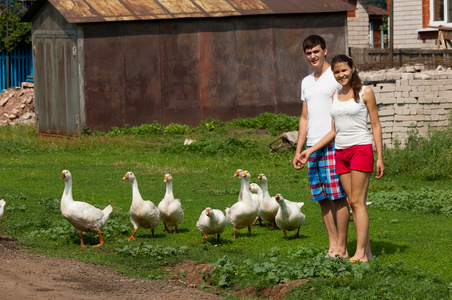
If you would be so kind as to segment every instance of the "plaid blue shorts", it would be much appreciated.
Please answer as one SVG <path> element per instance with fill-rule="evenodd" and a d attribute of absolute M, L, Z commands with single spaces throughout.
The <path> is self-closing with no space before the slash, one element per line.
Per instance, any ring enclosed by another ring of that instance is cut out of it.
<path fill-rule="evenodd" d="M 308 174 L 313 202 L 325 199 L 336 200 L 346 197 L 346 195 L 340 183 L 339 176 L 336 172 L 335 167 L 335 161 L 334 154 L 335 150 L 333 144 L 328 145 L 328 146 L 314 152 L 310 157 L 308 161 Z"/>

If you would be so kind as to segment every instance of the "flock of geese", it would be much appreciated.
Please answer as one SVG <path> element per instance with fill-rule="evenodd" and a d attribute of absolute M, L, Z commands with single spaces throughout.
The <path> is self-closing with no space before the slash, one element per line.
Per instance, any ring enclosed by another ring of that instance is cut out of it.
<path fill-rule="evenodd" d="M 288 239 L 286 231 L 298 230 L 294 237 L 298 239 L 300 227 L 304 224 L 305 216 L 300 209 L 304 204 L 303 202 L 294 202 L 284 199 L 281 194 L 271 197 L 268 190 L 267 179 L 263 173 L 258 176 L 261 186 L 250 182 L 250 172 L 239 169 L 233 174 L 240 179 L 240 190 L 237 202 L 225 209 L 225 214 L 221 210 L 208 207 L 203 210 L 196 223 L 197 228 L 208 242 L 208 235 L 217 235 L 217 243 L 221 242 L 219 237 L 229 223 L 233 228 L 234 240 L 238 229 L 248 228 L 249 237 L 251 234 L 251 228 L 257 222 L 264 223 L 268 229 L 270 224 L 275 225 L 282 230 L 286 239 Z M 174 197 L 172 189 L 172 176 L 168 174 L 163 178 L 166 185 L 166 192 L 164 197 L 157 206 L 151 201 L 143 199 L 140 193 L 136 177 L 133 172 L 127 172 L 123 178 L 131 183 L 132 189 L 132 202 L 130 208 L 130 219 L 134 229 L 133 234 L 127 239 L 135 240 L 135 234 L 140 227 L 151 229 L 151 238 L 155 237 L 153 233 L 161 220 L 164 225 L 164 232 L 170 232 L 169 227 L 174 227 L 174 233 L 176 233 L 178 226 L 185 218 L 180 199 Z M 61 212 L 63 216 L 76 230 L 79 235 L 82 249 L 86 247 L 83 238 L 83 232 L 93 232 L 99 234 L 99 244 L 92 247 L 101 246 L 104 242 L 101 229 L 106 223 L 113 209 L 111 205 L 101 210 L 88 203 L 74 200 L 72 194 L 72 174 L 67 170 L 63 170 L 59 179 L 64 179 L 65 185 L 61 203 Z M 5 200 L 0 200 L 0 220 L 2 216 L 5 204 Z"/>

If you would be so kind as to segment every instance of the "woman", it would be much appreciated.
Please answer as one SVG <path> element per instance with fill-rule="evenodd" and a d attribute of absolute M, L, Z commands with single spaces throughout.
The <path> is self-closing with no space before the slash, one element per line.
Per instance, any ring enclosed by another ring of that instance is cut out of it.
<path fill-rule="evenodd" d="M 356 254 L 348 260 L 366 262 L 372 259 L 372 255 L 369 242 L 369 219 L 366 204 L 367 193 L 371 174 L 374 170 L 374 160 L 372 142 L 372 138 L 367 129 L 367 115 L 369 115 L 377 155 L 376 170 L 376 178 L 380 178 L 384 172 L 384 167 L 382 155 L 382 136 L 375 96 L 371 88 L 363 86 L 353 62 L 353 59 L 345 55 L 339 55 L 333 58 L 331 65 L 335 79 L 342 87 L 333 97 L 333 102 L 330 109 L 330 113 L 332 117 L 332 130 L 319 142 L 302 153 L 300 162 L 305 165 L 312 153 L 328 144 L 334 139 L 336 151 L 335 155 L 336 165 L 336 171 L 339 175 L 341 183 L 345 191 L 351 207 L 356 230 L 357 240 Z"/>

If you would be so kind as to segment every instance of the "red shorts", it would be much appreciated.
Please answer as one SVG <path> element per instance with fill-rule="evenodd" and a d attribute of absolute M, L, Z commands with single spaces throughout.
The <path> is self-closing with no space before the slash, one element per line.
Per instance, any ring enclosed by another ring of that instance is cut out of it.
<path fill-rule="evenodd" d="M 367 144 L 365 145 L 356 145 L 348 148 L 342 149 L 336 149 L 335 155 L 336 165 L 336 173 L 339 174 L 348 173 L 352 170 L 367 172 L 373 172 L 374 158 L 372 144 Z"/>

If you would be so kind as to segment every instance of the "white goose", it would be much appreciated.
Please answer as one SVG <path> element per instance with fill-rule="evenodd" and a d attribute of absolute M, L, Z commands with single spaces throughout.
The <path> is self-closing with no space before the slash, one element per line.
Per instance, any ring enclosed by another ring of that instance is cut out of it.
<path fill-rule="evenodd" d="M 199 231 L 204 235 L 206 242 L 208 242 L 208 235 L 217 234 L 217 245 L 220 241 L 220 234 L 225 230 L 227 223 L 226 217 L 221 210 L 216 209 L 212 209 L 208 207 L 204 210 L 203 210 L 196 224 Z"/>
<path fill-rule="evenodd" d="M 250 191 L 248 190 L 251 174 L 247 171 L 242 171 L 238 176 L 241 182 L 242 201 L 237 202 L 229 208 L 226 209 L 226 216 L 228 223 L 233 227 L 234 237 L 235 240 L 236 236 L 236 230 L 248 227 L 249 235 L 251 237 L 251 227 L 256 218 L 258 214 L 258 205 L 252 200 Z"/>
<path fill-rule="evenodd" d="M 249 190 L 250 190 L 253 201 L 254 201 L 257 203 L 258 207 L 258 217 L 257 215 L 255 222 L 254 220 L 253 226 L 255 225 L 258 220 L 261 226 L 262 225 L 261 221 L 260 212 L 259 208 L 263 198 L 263 191 L 261 187 L 257 184 L 255 183 L 251 183 L 249 186 Z"/>
<path fill-rule="evenodd" d="M 275 220 L 276 215 L 280 206 L 279 206 L 278 202 L 275 201 L 275 197 L 271 197 L 268 190 L 268 184 L 267 177 L 263 174 L 259 174 L 258 178 L 261 183 L 263 193 L 263 197 L 259 209 L 259 213 L 262 220 L 265 224 L 268 230 L 268 223 L 270 223 L 274 226 L 276 225 Z"/>
<path fill-rule="evenodd" d="M 158 204 L 158 208 L 160 212 L 160 218 L 163 222 L 165 227 L 163 232 L 170 232 L 167 226 L 175 226 L 174 233 L 176 233 L 178 225 L 181 223 L 184 217 L 184 213 L 182 209 L 180 199 L 175 199 L 173 194 L 172 187 L 172 177 L 170 174 L 166 174 L 164 180 L 166 183 L 166 192 L 164 197 L 160 203 Z"/>
<path fill-rule="evenodd" d="M 64 179 L 65 183 L 65 187 L 61 201 L 61 212 L 63 216 L 76 230 L 79 234 L 82 248 L 86 248 L 83 238 L 83 232 L 96 232 L 99 236 L 99 244 L 92 247 L 101 246 L 104 242 L 100 229 L 104 226 L 112 210 L 112 206 L 108 205 L 103 211 L 87 203 L 73 200 L 72 193 L 72 178 L 71 173 L 67 170 L 63 170 L 60 179 Z"/>
<path fill-rule="evenodd" d="M 244 186 L 242 185 L 241 185 L 238 198 L 238 202 L 242 201 L 242 197 L 243 191 Z M 237 169 L 237 170 L 234 175 L 236 177 L 240 178 L 240 177 L 243 172 L 243 170 L 241 169 Z"/>
<path fill-rule="evenodd" d="M 4 208 L 6 203 L 2 198 L 0 201 L 0 219 L 1 219 L 4 213 Z"/>
<path fill-rule="evenodd" d="M 151 228 L 151 238 L 155 237 L 154 236 L 154 230 L 158 225 L 160 216 L 158 208 L 154 204 L 154 203 L 148 200 L 144 200 L 140 194 L 136 177 L 133 172 L 127 172 L 123 178 L 128 180 L 132 186 L 132 203 L 130 209 L 130 219 L 134 229 L 133 235 L 127 239 L 132 240 L 136 240 L 135 235 L 139 227 L 147 228 Z"/>
<path fill-rule="evenodd" d="M 305 204 L 302 202 L 298 202 L 298 203 L 286 200 L 279 194 L 275 195 L 275 199 L 280 206 L 275 218 L 276 223 L 278 227 L 282 230 L 287 241 L 287 236 L 286 231 L 292 231 L 298 228 L 296 235 L 292 238 L 299 238 L 299 233 L 300 227 L 304 224 L 305 220 L 305 214 L 301 213 L 300 208 Z"/>

